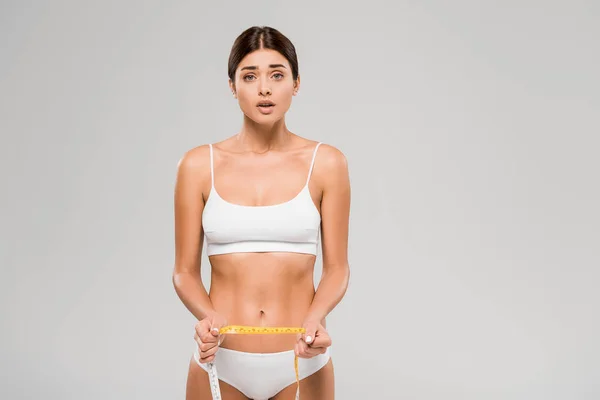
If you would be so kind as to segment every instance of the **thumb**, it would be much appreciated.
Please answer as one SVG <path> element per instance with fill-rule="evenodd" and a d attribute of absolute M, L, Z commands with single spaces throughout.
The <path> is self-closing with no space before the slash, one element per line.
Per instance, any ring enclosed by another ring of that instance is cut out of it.
<path fill-rule="evenodd" d="M 307 323 L 305 326 L 305 332 L 303 335 L 303 339 L 307 344 L 311 344 L 314 340 L 316 335 L 317 329 L 317 324 L 315 323 Z"/>
<path fill-rule="evenodd" d="M 215 337 L 220 335 L 220 330 L 223 326 L 223 323 L 217 318 L 213 318 L 211 321 L 211 326 L 210 331 L 213 336 L 215 336 Z"/>

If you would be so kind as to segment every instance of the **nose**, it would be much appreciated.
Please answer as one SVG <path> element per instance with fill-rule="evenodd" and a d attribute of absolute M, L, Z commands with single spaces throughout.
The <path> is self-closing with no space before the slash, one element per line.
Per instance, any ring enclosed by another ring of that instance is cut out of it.
<path fill-rule="evenodd" d="M 271 95 L 272 93 L 270 88 L 262 88 L 260 89 L 260 93 L 262 96 Z"/>

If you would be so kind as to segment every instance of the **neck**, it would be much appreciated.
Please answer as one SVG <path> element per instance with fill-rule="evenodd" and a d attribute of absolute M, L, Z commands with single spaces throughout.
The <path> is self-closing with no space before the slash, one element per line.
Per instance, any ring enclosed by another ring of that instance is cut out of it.
<path fill-rule="evenodd" d="M 258 153 L 264 153 L 270 150 L 286 148 L 292 138 L 293 134 L 287 129 L 284 118 L 281 119 L 271 124 L 259 124 L 244 115 L 244 120 L 242 130 L 235 136 L 242 150 Z"/>

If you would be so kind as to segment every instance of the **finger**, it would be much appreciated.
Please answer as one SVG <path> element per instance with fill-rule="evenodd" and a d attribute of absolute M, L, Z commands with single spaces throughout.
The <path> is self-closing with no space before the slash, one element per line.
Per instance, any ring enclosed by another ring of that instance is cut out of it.
<path fill-rule="evenodd" d="M 200 358 L 200 362 L 202 363 L 206 363 L 214 361 L 215 357 L 215 355 L 210 356 L 205 358 Z"/>
<path fill-rule="evenodd" d="M 215 343 L 203 343 L 199 345 L 200 350 L 205 352 L 211 350 L 209 349 L 218 348 L 217 344 Z"/>
<path fill-rule="evenodd" d="M 201 340 L 205 343 L 217 343 L 218 341 L 218 337 L 216 337 L 211 333 L 207 331 L 200 335 Z"/>
<path fill-rule="evenodd" d="M 307 348 L 307 350 L 303 353 L 302 358 L 310 358 L 323 354 L 323 349 L 319 348 Z"/>
<path fill-rule="evenodd" d="M 308 348 L 308 346 L 304 341 L 300 341 L 296 343 L 296 345 L 298 348 L 298 357 L 303 358 L 309 358 L 309 356 L 307 352 Z"/>
<path fill-rule="evenodd" d="M 312 349 L 310 350 L 302 353 L 297 357 L 305 359 L 309 359 L 319 355 L 323 353 L 319 350 L 320 351 L 315 351 L 315 349 Z"/>
<path fill-rule="evenodd" d="M 194 335 L 194 340 L 199 344 L 197 345 L 202 345 L 203 342 L 202 342 L 200 338 L 197 334 L 196 332 Z"/>
<path fill-rule="evenodd" d="M 330 337 L 328 336 L 330 335 L 321 335 L 316 337 L 314 341 L 311 345 L 311 347 L 327 347 L 331 346 L 332 342 Z"/>
<path fill-rule="evenodd" d="M 203 332 L 203 329 L 201 323 L 197 323 L 194 328 L 195 333 L 199 336 L 201 336 Z"/>
<path fill-rule="evenodd" d="M 304 342 L 310 344 L 315 338 L 317 331 L 317 327 L 311 324 L 305 327 L 305 331 L 302 336 L 302 338 Z"/>
<path fill-rule="evenodd" d="M 210 335 L 216 339 L 217 344 L 220 345 L 222 342 L 225 336 L 220 334 L 220 329 L 215 326 L 216 327 L 212 327 L 210 331 Z"/>
<path fill-rule="evenodd" d="M 205 358 L 210 356 L 216 354 L 219 348 L 220 347 L 215 346 L 211 348 L 205 350 L 201 348 L 200 355 L 201 358 Z"/>
<path fill-rule="evenodd" d="M 207 347 L 219 346 L 217 339 L 218 338 L 210 337 L 210 336 L 206 338 L 201 340 L 202 343 L 210 346 Z"/>
<path fill-rule="evenodd" d="M 195 329 L 196 332 L 200 338 L 204 338 L 209 331 L 209 327 L 204 319 L 196 324 Z"/>

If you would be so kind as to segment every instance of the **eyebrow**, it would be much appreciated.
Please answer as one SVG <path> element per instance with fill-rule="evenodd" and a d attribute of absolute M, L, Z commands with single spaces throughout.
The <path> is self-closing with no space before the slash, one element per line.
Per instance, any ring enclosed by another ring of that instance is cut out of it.
<path fill-rule="evenodd" d="M 246 67 L 242 67 L 241 70 L 255 70 L 259 69 L 258 66 L 244 66 Z M 269 68 L 287 68 L 282 64 L 271 64 L 270 63 Z"/>

